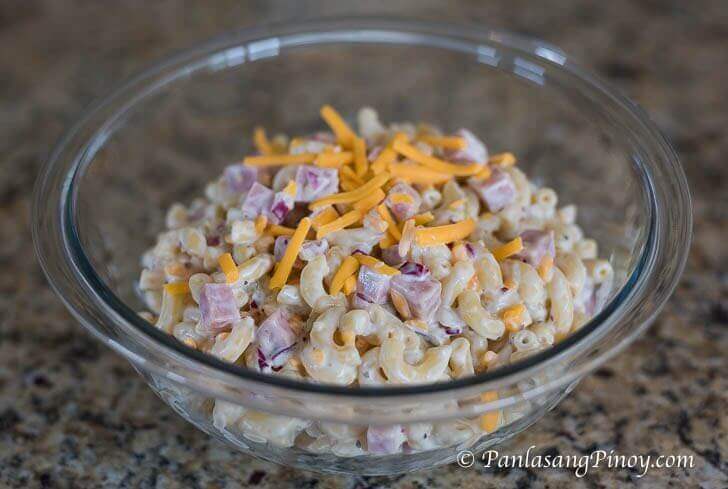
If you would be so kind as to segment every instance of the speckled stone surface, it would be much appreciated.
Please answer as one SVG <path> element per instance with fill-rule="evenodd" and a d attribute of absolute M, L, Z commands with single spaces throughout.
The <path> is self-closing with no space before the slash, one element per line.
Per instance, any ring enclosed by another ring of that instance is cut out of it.
<path fill-rule="evenodd" d="M 728 436 L 727 399 L 728 253 L 728 192 L 726 188 L 728 143 L 725 82 L 728 77 L 728 10 L 723 0 L 690 2 L 653 0 L 597 2 L 571 0 L 545 5 L 518 0 L 481 2 L 373 1 L 355 8 L 338 2 L 221 1 L 217 2 L 131 1 L 121 2 L 9 0 L 0 3 L 0 313 L 0 487 L 222 487 L 297 488 L 544 487 L 726 487 L 728 483 Z M 390 479 L 331 477 L 284 468 L 235 453 L 193 428 L 157 399 L 125 361 L 86 336 L 49 289 L 30 248 L 30 194 L 35 175 L 56 140 L 92 99 L 105 93 L 109 86 L 160 56 L 220 32 L 258 22 L 321 14 L 362 12 L 405 15 L 415 11 L 417 17 L 482 22 L 540 37 L 557 44 L 618 86 L 640 103 L 673 141 L 684 163 L 694 198 L 695 238 L 684 279 L 652 329 L 625 352 L 582 382 L 569 397 L 508 449 L 520 454 L 532 443 L 539 453 L 578 455 L 600 448 L 626 454 L 682 454 L 695 456 L 694 469 L 653 469 L 641 480 L 634 471 L 599 469 L 578 480 L 570 471 L 542 469 L 481 470 L 450 466 Z"/>

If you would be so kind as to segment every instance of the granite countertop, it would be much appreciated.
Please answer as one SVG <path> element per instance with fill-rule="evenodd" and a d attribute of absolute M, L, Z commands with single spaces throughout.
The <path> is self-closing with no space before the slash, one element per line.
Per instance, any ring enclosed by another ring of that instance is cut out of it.
<path fill-rule="evenodd" d="M 447 8 L 437 0 L 372 1 L 354 11 L 480 22 L 544 38 L 558 45 L 621 88 L 643 106 L 674 143 L 685 166 L 694 199 L 695 237 L 684 278 L 652 329 L 626 351 L 583 381 L 565 401 L 513 443 L 509 450 L 521 454 L 532 443 L 542 452 L 578 455 L 600 448 L 626 454 L 694 454 L 694 469 L 653 469 L 641 480 L 631 471 L 600 469 L 579 480 L 570 471 L 525 469 L 490 471 L 449 466 L 389 479 L 332 477 L 288 469 L 236 453 L 193 428 L 154 396 L 127 362 L 86 335 L 47 286 L 30 246 L 30 197 L 34 178 L 53 144 L 92 99 L 155 58 L 225 30 L 271 20 L 352 12 L 336 0 L 321 2 L 189 2 L 12 0 L 0 3 L 0 155 L 0 409 L 0 487 L 165 487 L 356 488 L 379 487 L 608 487 L 638 485 L 646 487 L 726 487 L 728 483 L 728 435 L 727 400 L 728 252 L 728 193 L 726 189 L 728 143 L 725 92 L 728 21 L 723 0 L 683 2 L 677 0 L 592 2 L 567 0 L 549 6 L 519 0 L 451 3 Z"/>

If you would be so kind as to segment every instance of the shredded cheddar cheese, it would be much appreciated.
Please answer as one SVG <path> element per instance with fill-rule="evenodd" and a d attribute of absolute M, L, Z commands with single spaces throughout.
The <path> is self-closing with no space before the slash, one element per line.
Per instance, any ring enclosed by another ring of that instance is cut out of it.
<path fill-rule="evenodd" d="M 434 227 L 424 228 L 420 228 L 416 230 L 416 243 L 421 246 L 432 246 L 440 244 L 445 244 L 464 239 L 472 233 L 475 229 L 475 221 L 471 218 L 452 224 Z"/>
<path fill-rule="evenodd" d="M 263 215 L 259 215 L 255 220 L 255 229 L 257 234 L 259 235 L 263 233 L 267 225 L 268 221 L 267 217 Z"/>
<path fill-rule="evenodd" d="M 273 148 L 266 135 L 264 128 L 259 126 L 254 129 L 253 141 L 256 148 L 262 155 L 268 155 L 273 153 Z"/>
<path fill-rule="evenodd" d="M 357 277 L 353 275 L 352 275 L 345 280 L 343 287 L 344 294 L 348 296 L 355 292 L 357 288 Z"/>
<path fill-rule="evenodd" d="M 295 181 L 292 180 L 291 179 L 283 190 L 283 192 L 290 196 L 290 197 L 295 198 L 297 193 L 297 185 Z"/>
<path fill-rule="evenodd" d="M 379 244 L 380 248 L 383 249 L 387 248 L 391 246 L 395 243 L 391 235 L 392 234 L 387 233 L 380 239 Z"/>
<path fill-rule="evenodd" d="M 523 318 L 526 311 L 526 307 L 522 304 L 517 304 L 507 308 L 502 311 L 501 316 L 505 324 L 507 329 L 511 332 L 516 332 L 520 329 Z"/>
<path fill-rule="evenodd" d="M 485 180 L 489 179 L 492 173 L 492 169 L 488 166 L 484 166 L 482 170 L 472 177 L 478 180 Z"/>
<path fill-rule="evenodd" d="M 269 166 L 292 165 L 305 164 L 314 162 L 317 156 L 315 153 L 303 153 L 299 154 L 273 154 L 257 156 L 248 156 L 244 158 L 243 163 L 244 164 L 252 166 Z"/>
<path fill-rule="evenodd" d="M 321 226 L 316 231 L 316 239 L 320 239 L 331 233 L 345 228 L 358 222 L 363 216 L 361 212 L 357 210 L 353 210 L 326 224 Z"/>
<path fill-rule="evenodd" d="M 479 421 L 480 428 L 484 431 L 488 433 L 495 431 L 499 427 L 501 416 L 501 410 L 492 410 L 480 416 Z M 499 398 L 497 391 L 488 391 L 480 395 L 482 402 L 487 403 L 497 401 Z"/>
<path fill-rule="evenodd" d="M 387 275 L 396 275 L 400 274 L 400 271 L 371 256 L 358 253 L 353 257 L 358 261 L 360 265 L 365 266 L 380 274 Z"/>
<path fill-rule="evenodd" d="M 311 220 L 306 217 L 300 221 L 287 246 L 284 255 L 276 267 L 273 276 L 270 281 L 269 286 L 270 290 L 282 288 L 286 283 L 304 240 L 311 226 Z"/>
<path fill-rule="evenodd" d="M 387 170 L 389 164 L 395 161 L 397 157 L 397 153 L 393 149 L 389 148 L 384 148 L 380 153 L 375 160 L 371 165 L 371 170 L 375 175 Z"/>
<path fill-rule="evenodd" d="M 514 155 L 509 152 L 504 152 L 506 153 L 501 153 L 490 156 L 488 163 L 492 165 L 495 165 L 503 167 L 511 166 L 516 163 L 516 159 Z"/>
<path fill-rule="evenodd" d="M 226 278 L 226 282 L 229 284 L 237 282 L 239 275 L 239 271 L 230 253 L 224 253 L 218 258 L 218 262 Z"/>
<path fill-rule="evenodd" d="M 523 250 L 522 238 L 518 237 L 503 245 L 498 247 L 492 251 L 493 256 L 495 257 L 497 261 L 502 261 L 509 257 L 514 255 L 518 253 Z"/>
<path fill-rule="evenodd" d="M 414 220 L 416 225 L 424 225 L 434 220 L 434 215 L 430 211 L 423 213 L 414 216 Z"/>
<path fill-rule="evenodd" d="M 537 271 L 542 280 L 548 281 L 550 274 L 554 264 L 554 259 L 549 255 L 545 255 L 537 267 Z"/>
<path fill-rule="evenodd" d="M 415 147 L 405 142 L 398 141 L 393 144 L 393 149 L 402 155 L 418 163 L 435 171 L 456 176 L 472 176 L 479 172 L 482 168 L 482 164 L 461 165 L 450 163 L 435 157 L 427 155 Z"/>
<path fill-rule="evenodd" d="M 340 173 L 343 178 L 347 178 L 353 181 L 356 185 L 357 188 L 365 183 L 354 171 L 350 166 L 345 166 L 340 169 Z"/>
<path fill-rule="evenodd" d="M 295 229 L 282 226 L 273 224 L 270 224 L 267 231 L 270 235 L 275 237 L 280 236 L 291 236 L 295 233 Z"/>
<path fill-rule="evenodd" d="M 368 168 L 368 164 L 366 146 L 365 140 L 358 137 L 354 139 L 354 144 L 353 148 L 354 152 L 354 161 L 357 177 L 363 178 L 367 172 Z"/>
<path fill-rule="evenodd" d="M 345 283 L 346 280 L 354 275 L 358 271 L 360 264 L 358 260 L 352 256 L 347 256 L 342 262 L 334 276 L 331 282 L 330 290 L 329 291 L 330 295 L 334 295 L 340 292 Z"/>
<path fill-rule="evenodd" d="M 319 153 L 316 157 L 313 163 L 317 166 L 327 168 L 339 168 L 344 165 L 351 163 L 353 160 L 353 154 L 350 152 L 340 152 L 336 153 Z"/>
<path fill-rule="evenodd" d="M 421 135 L 419 140 L 433 147 L 438 147 L 446 149 L 459 150 L 465 149 L 467 147 L 467 143 L 464 138 L 457 136 L 445 136 Z"/>
<path fill-rule="evenodd" d="M 314 230 L 318 230 L 322 226 L 330 223 L 339 217 L 338 211 L 331 206 L 329 206 L 311 218 L 312 220 L 312 226 Z"/>
<path fill-rule="evenodd" d="M 377 207 L 377 211 L 384 221 L 387 222 L 388 226 L 387 230 L 397 242 L 402 238 L 401 232 L 397 224 L 389 212 L 385 204 L 381 204 Z"/>
<path fill-rule="evenodd" d="M 415 202 L 414 198 L 411 195 L 403 193 L 394 193 L 389 196 L 389 201 L 393 204 L 414 204 Z"/>
<path fill-rule="evenodd" d="M 354 203 L 352 207 L 356 210 L 360 211 L 364 214 L 384 200 L 386 196 L 384 192 L 380 189 L 376 189 L 375 191 L 368 196 Z"/>
<path fill-rule="evenodd" d="M 431 184 L 435 185 L 444 183 L 453 178 L 452 175 L 435 171 L 421 165 L 402 163 L 396 163 L 392 162 L 388 166 L 392 176 L 399 178 L 409 183 L 416 184 Z"/>
<path fill-rule="evenodd" d="M 351 203 L 360 200 L 376 189 L 381 187 L 390 179 L 391 175 L 386 171 L 375 176 L 360 187 L 353 191 L 336 194 L 325 197 L 313 202 L 308 207 L 313 210 L 328 205 L 340 203 Z"/>
<path fill-rule="evenodd" d="M 333 131 L 338 141 L 344 148 L 349 149 L 353 147 L 354 141 L 356 135 L 335 109 L 329 105 L 324 105 L 320 111 L 320 115 Z"/>
<path fill-rule="evenodd" d="M 190 290 L 189 287 L 188 282 L 179 282 L 169 283 L 164 285 L 164 290 L 168 293 L 173 296 L 177 296 L 184 295 L 188 294 Z"/>

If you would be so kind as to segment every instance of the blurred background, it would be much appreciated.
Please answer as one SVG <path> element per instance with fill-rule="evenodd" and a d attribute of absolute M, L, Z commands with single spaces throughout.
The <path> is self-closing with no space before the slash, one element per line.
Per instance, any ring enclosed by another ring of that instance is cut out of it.
<path fill-rule="evenodd" d="M 728 251 L 728 194 L 726 187 L 728 143 L 725 82 L 728 78 L 728 7 L 725 1 L 614 0 L 610 2 L 563 0 L 558 2 L 397 0 L 357 2 L 321 1 L 183 1 L 3 0 L 0 4 L 0 272 L 0 486 L 5 487 L 302 487 L 487 487 L 491 486 L 548 487 L 604 487 L 625 484 L 724 487 L 728 484 L 725 353 L 728 349 Z M 159 58 L 224 31 L 277 21 L 352 14 L 388 15 L 486 25 L 537 37 L 557 45 L 639 103 L 672 141 L 682 160 L 694 198 L 695 235 L 687 270 L 675 294 L 646 336 L 583 382 L 560 406 L 510 446 L 518 454 L 534 443 L 540 452 L 583 455 L 599 448 L 627 454 L 694 454 L 696 468 L 652 470 L 642 480 L 630 471 L 596 470 L 580 481 L 569 471 L 515 469 L 495 471 L 447 467 L 392 479 L 327 477 L 280 467 L 234 453 L 191 427 L 157 399 L 125 361 L 94 341 L 72 319 L 48 287 L 32 253 L 29 228 L 31 192 L 37 172 L 58 139 L 88 104 L 125 78 Z"/>

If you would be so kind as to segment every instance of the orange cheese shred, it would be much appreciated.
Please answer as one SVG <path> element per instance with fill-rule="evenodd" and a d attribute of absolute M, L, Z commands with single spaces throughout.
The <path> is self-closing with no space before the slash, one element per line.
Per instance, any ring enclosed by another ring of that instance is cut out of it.
<path fill-rule="evenodd" d="M 354 163 L 356 171 L 356 175 L 361 178 L 363 178 L 367 172 L 368 168 L 367 152 L 365 140 L 358 137 L 354 139 L 353 151 L 354 149 Z"/>
<path fill-rule="evenodd" d="M 184 295 L 188 294 L 190 290 L 189 287 L 188 282 L 179 282 L 169 283 L 164 285 L 164 290 L 168 293 L 173 296 L 177 296 Z"/>
<path fill-rule="evenodd" d="M 424 228 L 417 228 L 415 235 L 416 243 L 421 246 L 431 246 L 448 243 L 464 239 L 470 235 L 475 229 L 476 224 L 474 220 L 470 218 L 453 224 L 434 227 Z"/>
<path fill-rule="evenodd" d="M 523 244 L 521 239 L 522 238 L 518 237 L 503 245 L 498 247 L 492 251 L 493 256 L 495 257 L 497 261 L 502 261 L 509 257 L 514 255 L 518 253 L 523 250 Z"/>
<path fill-rule="evenodd" d="M 270 154 L 258 156 L 248 156 L 244 158 L 243 163 L 250 166 L 270 166 L 293 165 L 312 163 L 318 155 L 314 153 L 302 153 L 300 154 Z"/>
<path fill-rule="evenodd" d="M 385 275 L 397 275 L 401 273 L 400 271 L 371 256 L 358 253 L 354 256 L 360 265 L 366 266 L 376 272 Z"/>
<path fill-rule="evenodd" d="M 366 197 L 358 201 L 353 204 L 353 208 L 360 211 L 364 214 L 377 205 L 386 198 L 385 193 L 380 189 L 376 189 L 375 191 Z"/>
<path fill-rule="evenodd" d="M 268 155 L 273 153 L 273 148 L 266 135 L 265 129 L 259 126 L 254 129 L 253 140 L 255 146 L 258 151 L 263 155 Z"/>
<path fill-rule="evenodd" d="M 347 149 L 352 149 L 356 135 L 335 109 L 329 105 L 324 105 L 320 110 L 320 115 L 329 126 L 334 133 L 339 143 L 342 146 Z"/>
<path fill-rule="evenodd" d="M 224 253 L 218 258 L 218 262 L 226 278 L 226 282 L 229 284 L 237 282 L 239 275 L 239 271 L 230 253 Z"/>
<path fill-rule="evenodd" d="M 516 163 L 516 157 L 512 153 L 508 152 L 504 152 L 490 156 L 488 163 L 492 165 L 495 165 L 503 167 L 511 166 Z"/>
<path fill-rule="evenodd" d="M 450 174 L 435 171 L 422 165 L 418 165 L 402 163 L 396 163 L 392 162 L 387 166 L 393 177 L 399 178 L 409 183 L 418 184 L 430 184 L 435 185 L 445 183 L 454 177 Z"/>
<path fill-rule="evenodd" d="M 330 223 L 339 217 L 338 211 L 330 206 L 326 208 L 315 214 L 311 216 L 312 222 L 312 226 L 314 230 L 318 230 L 322 226 Z"/>
<path fill-rule="evenodd" d="M 273 224 L 270 224 L 267 230 L 269 234 L 275 237 L 280 236 L 291 236 L 295 233 L 295 229 L 282 226 Z"/>
<path fill-rule="evenodd" d="M 387 222 L 388 226 L 387 230 L 397 242 L 401 239 L 402 235 L 396 222 L 391 215 L 385 204 L 381 204 L 377 207 L 377 211 L 384 221 Z"/>
<path fill-rule="evenodd" d="M 306 217 L 300 221 L 287 246 L 284 255 L 278 263 L 274 273 L 269 283 L 270 290 L 281 288 L 286 284 L 294 263 L 297 257 L 301 247 L 311 226 L 311 220 Z"/>
<path fill-rule="evenodd" d="M 405 142 L 398 141 L 393 144 L 393 149 L 402 155 L 418 163 L 435 171 L 456 176 L 472 176 L 482 170 L 483 164 L 478 164 L 462 165 L 450 163 L 435 157 L 427 155 L 415 147 Z"/>
<path fill-rule="evenodd" d="M 414 216 L 414 220 L 416 225 L 420 225 L 418 226 L 424 225 L 434 220 L 434 215 L 430 212 L 426 212 Z"/>
<path fill-rule="evenodd" d="M 319 153 L 313 163 L 317 166 L 327 168 L 339 168 L 344 165 L 351 163 L 353 160 L 353 154 L 350 152 L 339 152 L 337 153 Z"/>
<path fill-rule="evenodd" d="M 355 292 L 357 287 L 357 277 L 353 275 L 352 275 L 345 280 L 343 287 L 344 294 L 348 296 Z"/>
<path fill-rule="evenodd" d="M 309 205 L 309 209 L 315 210 L 316 209 L 328 205 L 340 203 L 351 203 L 360 200 L 376 189 L 381 187 L 390 179 L 391 175 L 386 171 L 375 176 L 360 187 L 352 191 L 332 195 L 325 197 L 313 202 Z"/>
<path fill-rule="evenodd" d="M 459 150 L 465 149 L 467 147 L 467 143 L 464 138 L 457 136 L 445 136 L 423 135 L 418 138 L 419 140 L 431 146 L 438 147 L 446 149 Z"/>
<path fill-rule="evenodd" d="M 343 229 L 356 223 L 364 216 L 359 210 L 353 210 L 318 228 L 316 234 L 316 239 L 320 239 L 333 232 Z"/>
<path fill-rule="evenodd" d="M 340 292 L 345 283 L 346 280 L 354 275 L 358 270 L 360 265 L 358 260 L 352 256 L 347 256 L 342 262 L 334 276 L 331 282 L 331 285 L 329 291 L 330 295 L 334 295 Z"/>

